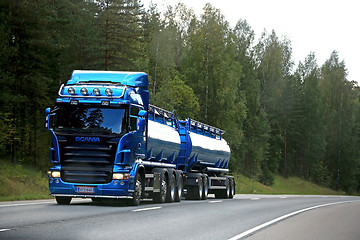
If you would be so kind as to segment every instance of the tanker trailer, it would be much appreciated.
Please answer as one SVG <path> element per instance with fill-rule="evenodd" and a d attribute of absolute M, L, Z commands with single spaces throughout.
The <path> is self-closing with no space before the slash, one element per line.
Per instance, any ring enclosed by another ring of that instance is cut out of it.
<path fill-rule="evenodd" d="M 217 198 L 232 198 L 235 193 L 235 183 L 232 176 L 221 175 L 228 172 L 227 166 L 230 159 L 230 150 L 226 142 L 222 137 L 224 131 L 191 119 L 178 120 L 175 111 L 170 112 L 149 104 L 148 77 L 145 73 L 110 71 L 88 71 L 74 70 L 68 82 L 60 87 L 54 108 L 46 108 L 45 127 L 51 132 L 50 162 L 54 164 L 48 173 L 50 194 L 56 197 L 57 204 L 69 204 L 72 198 L 90 198 L 96 201 L 107 199 L 126 199 L 130 205 L 138 205 L 141 199 L 150 198 L 159 203 L 181 201 L 184 192 L 187 199 L 206 199 L 209 193 L 214 193 Z"/>

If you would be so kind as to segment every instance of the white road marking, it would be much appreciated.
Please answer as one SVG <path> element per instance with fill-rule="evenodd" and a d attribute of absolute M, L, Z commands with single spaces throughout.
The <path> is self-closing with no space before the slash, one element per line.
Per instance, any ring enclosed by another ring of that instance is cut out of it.
<path fill-rule="evenodd" d="M 268 227 L 268 226 L 281 221 L 285 219 L 304 212 L 319 208 L 333 205 L 349 203 L 355 202 L 359 202 L 358 200 L 356 201 L 348 201 L 331 203 L 319 205 L 316 206 L 303 209 L 287 214 L 272 220 L 265 223 L 257 226 L 240 234 L 237 235 L 227 240 L 238 240 L 247 236 L 261 229 Z"/>
<path fill-rule="evenodd" d="M 3 204 L 0 203 L 0 208 L 3 207 L 12 207 L 23 206 L 27 206 L 47 204 L 56 204 L 55 199 L 51 200 L 33 200 L 39 202 L 22 202 L 18 203 L 8 204 L 7 203 Z M 83 199 L 73 198 L 71 203 L 82 203 L 91 202 L 91 200 L 87 199 Z"/>
<path fill-rule="evenodd" d="M 251 200 L 259 200 L 261 198 L 251 198 Z"/>
<path fill-rule="evenodd" d="M 217 200 L 213 201 L 209 201 L 208 203 L 220 203 L 224 201 L 221 200 Z"/>
<path fill-rule="evenodd" d="M 136 209 L 132 211 L 135 212 L 147 211 L 160 209 L 163 207 L 150 207 L 152 208 L 148 208 Z"/>
<path fill-rule="evenodd" d="M 0 229 L 0 232 L 10 231 L 10 229 Z"/>
<path fill-rule="evenodd" d="M 50 201 L 52 202 L 46 202 L 30 203 L 26 203 L 16 204 L 12 204 L 0 205 L 0 209 L 2 207 L 9 207 L 24 206 L 36 205 L 47 204 L 54 203 L 54 201 Z"/>
<path fill-rule="evenodd" d="M 283 196 L 285 197 L 280 197 L 280 199 L 287 199 L 287 197 Z"/>

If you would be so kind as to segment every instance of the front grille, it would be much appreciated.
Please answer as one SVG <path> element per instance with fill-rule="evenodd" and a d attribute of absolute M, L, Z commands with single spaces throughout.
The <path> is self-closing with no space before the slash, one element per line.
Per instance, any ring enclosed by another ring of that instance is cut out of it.
<path fill-rule="evenodd" d="M 95 144 L 90 143 L 88 144 L 78 143 L 67 140 L 59 141 L 60 145 L 60 155 L 62 167 L 61 170 L 61 179 L 66 182 L 77 183 L 98 184 L 111 182 L 112 178 L 112 173 L 114 162 L 114 157 L 117 145 L 117 142 L 105 141 Z"/>

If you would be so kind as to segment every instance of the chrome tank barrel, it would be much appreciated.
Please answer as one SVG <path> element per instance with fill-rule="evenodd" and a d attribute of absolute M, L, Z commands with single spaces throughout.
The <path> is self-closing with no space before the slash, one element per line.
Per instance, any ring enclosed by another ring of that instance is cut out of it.
<path fill-rule="evenodd" d="M 171 158 L 176 159 L 179 153 L 180 149 L 180 139 L 178 131 L 170 126 L 149 120 L 148 123 L 148 137 L 147 148 L 150 155 L 155 158 L 154 161 L 160 161 L 164 158 L 171 159 Z"/>
<path fill-rule="evenodd" d="M 230 159 L 230 148 L 226 141 L 222 137 L 222 139 L 217 138 L 217 139 L 198 134 L 190 131 L 190 135 L 192 144 L 192 150 L 189 159 L 196 158 L 198 163 L 202 165 L 210 167 L 225 168 L 227 167 Z"/>
<path fill-rule="evenodd" d="M 230 149 L 226 141 L 218 136 L 215 138 L 192 132 L 187 128 L 186 130 L 189 135 L 189 141 L 186 143 L 188 147 L 188 153 L 186 157 L 187 169 L 191 169 L 193 166 L 212 167 L 224 169 L 227 168 L 230 158 Z M 176 160 L 179 155 L 181 148 L 181 138 L 177 129 L 170 125 L 170 123 L 166 124 L 157 122 L 152 120 L 148 120 L 148 131 L 147 150 L 148 160 L 176 164 Z"/>

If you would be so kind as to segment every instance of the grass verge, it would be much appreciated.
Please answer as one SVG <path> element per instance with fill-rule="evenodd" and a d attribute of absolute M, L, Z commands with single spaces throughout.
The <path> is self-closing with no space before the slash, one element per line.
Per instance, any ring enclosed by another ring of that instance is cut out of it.
<path fill-rule="evenodd" d="M 48 184 L 46 173 L 38 170 L 29 166 L 18 164 L 12 164 L 2 159 L 0 166 L 0 201 L 28 200 L 38 199 L 42 199 L 51 198 L 49 195 Z"/>
<path fill-rule="evenodd" d="M 236 187 L 236 193 L 239 194 L 287 194 L 310 195 L 341 195 L 345 193 L 339 192 L 323 187 L 302 179 L 298 177 L 291 177 L 285 178 L 279 175 L 275 176 L 275 180 L 273 186 L 267 186 L 246 177 L 242 175 L 235 175 Z"/>

